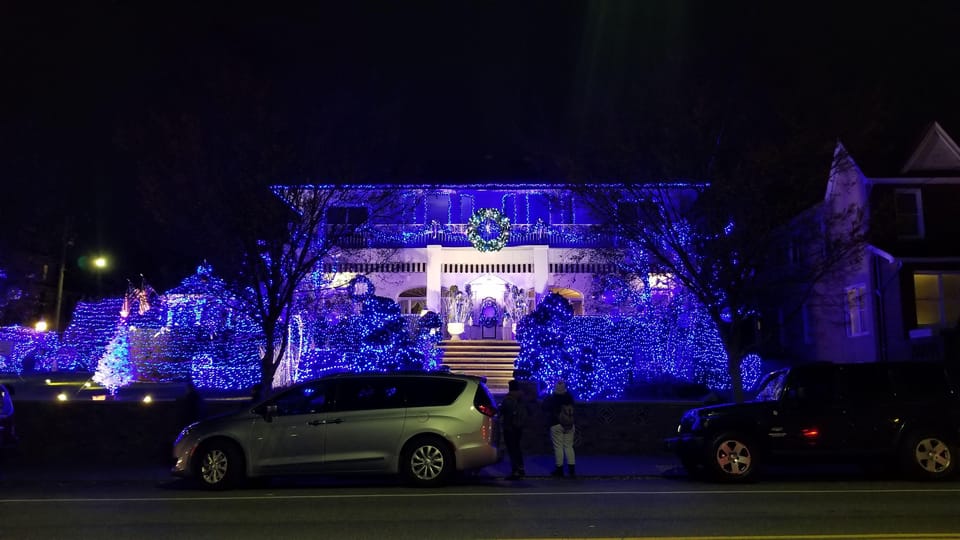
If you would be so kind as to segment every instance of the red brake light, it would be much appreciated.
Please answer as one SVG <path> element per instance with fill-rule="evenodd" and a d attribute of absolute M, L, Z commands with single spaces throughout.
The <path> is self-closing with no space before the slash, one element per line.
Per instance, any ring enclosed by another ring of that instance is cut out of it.
<path fill-rule="evenodd" d="M 492 417 L 496 415 L 496 409 L 490 405 L 484 404 L 478 404 L 477 407 L 478 411 L 487 416 Z"/>
<path fill-rule="evenodd" d="M 806 439 L 817 439 L 820 434 L 818 428 L 805 428 L 801 430 L 801 435 Z"/>

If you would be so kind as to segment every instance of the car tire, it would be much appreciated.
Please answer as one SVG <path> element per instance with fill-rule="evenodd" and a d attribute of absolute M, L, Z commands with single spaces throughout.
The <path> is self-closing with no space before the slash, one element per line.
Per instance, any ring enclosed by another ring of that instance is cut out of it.
<path fill-rule="evenodd" d="M 956 470 L 956 463 L 957 453 L 956 448 L 951 446 L 947 439 L 935 432 L 917 432 L 907 437 L 901 451 L 901 462 L 903 470 L 908 476 L 920 479 L 935 480 L 950 478 Z"/>
<path fill-rule="evenodd" d="M 453 454 L 448 445 L 442 438 L 430 436 L 432 437 L 420 437 L 412 441 L 406 446 L 401 458 L 401 472 L 406 480 L 412 485 L 420 487 L 435 487 L 445 484 L 451 476 L 455 467 Z"/>
<path fill-rule="evenodd" d="M 722 482 L 743 482 L 753 478 L 756 467 L 756 452 L 751 440 L 737 433 L 724 433 L 714 438 L 708 449 L 709 453 L 707 457 L 707 468 L 713 478 Z"/>
<path fill-rule="evenodd" d="M 202 445 L 196 452 L 195 478 L 201 487 L 212 490 L 220 490 L 235 487 L 240 483 L 244 476 L 244 465 L 241 451 L 235 444 L 228 441 L 214 441 Z"/>

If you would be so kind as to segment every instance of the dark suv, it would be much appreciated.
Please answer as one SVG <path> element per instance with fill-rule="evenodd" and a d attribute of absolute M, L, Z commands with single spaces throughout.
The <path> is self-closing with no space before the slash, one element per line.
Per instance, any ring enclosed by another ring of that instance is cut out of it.
<path fill-rule="evenodd" d="M 709 406 L 688 410 L 681 419 L 677 436 L 666 440 L 667 446 L 678 454 L 684 467 L 694 476 L 707 475 L 721 481 L 740 481 L 753 477 L 759 465 L 766 462 L 796 463 L 813 461 L 871 463 L 898 467 L 916 478 L 937 479 L 949 477 L 955 470 L 958 443 L 960 439 L 960 401 L 956 384 L 943 364 L 911 362 L 854 364 L 812 363 L 779 370 L 766 376 L 759 385 L 754 399 L 744 403 Z"/>
<path fill-rule="evenodd" d="M 17 439 L 16 435 L 14 419 L 14 406 L 11 397 L 11 390 L 0 383 L 0 449 L 8 448 L 16 446 Z"/>

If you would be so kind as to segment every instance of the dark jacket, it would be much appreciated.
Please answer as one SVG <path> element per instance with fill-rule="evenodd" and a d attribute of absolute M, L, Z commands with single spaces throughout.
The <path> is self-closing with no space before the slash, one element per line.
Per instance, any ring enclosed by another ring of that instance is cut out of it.
<path fill-rule="evenodd" d="M 520 391 L 511 391 L 503 399 L 499 407 L 499 411 L 501 419 L 501 424 L 504 431 L 518 431 L 522 430 L 525 420 L 526 412 L 525 405 L 522 403 Z"/>
<path fill-rule="evenodd" d="M 564 393 L 552 393 L 543 401 L 543 411 L 548 427 L 556 425 L 560 423 L 558 418 L 560 410 L 563 405 L 573 405 L 575 402 L 572 395 L 569 391 Z"/>

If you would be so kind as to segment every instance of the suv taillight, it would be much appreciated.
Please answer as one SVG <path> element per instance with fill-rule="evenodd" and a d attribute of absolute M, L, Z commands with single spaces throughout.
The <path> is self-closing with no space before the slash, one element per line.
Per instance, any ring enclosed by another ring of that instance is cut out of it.
<path fill-rule="evenodd" d="M 489 417 L 494 417 L 498 412 L 493 400 L 493 398 L 489 391 L 483 384 L 479 384 L 476 391 L 474 399 L 474 405 L 479 412 Z"/>

